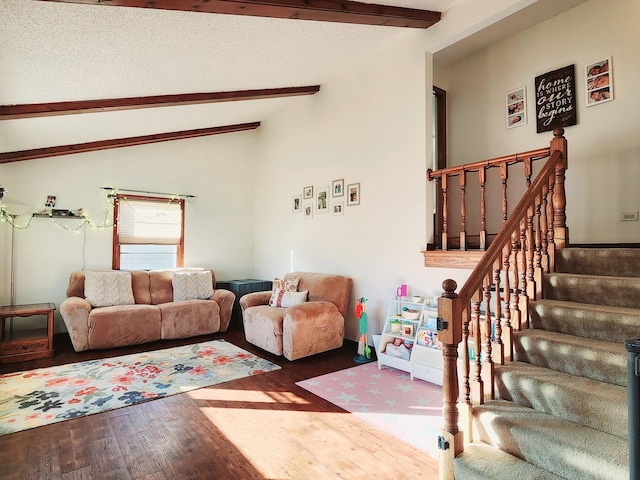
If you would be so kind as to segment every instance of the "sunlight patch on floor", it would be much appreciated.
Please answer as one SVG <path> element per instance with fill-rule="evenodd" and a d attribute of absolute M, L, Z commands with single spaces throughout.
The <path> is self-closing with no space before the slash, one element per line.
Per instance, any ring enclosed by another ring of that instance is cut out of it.
<path fill-rule="evenodd" d="M 310 403 L 292 392 L 272 391 L 238 390 L 214 388 L 203 388 L 188 392 L 189 396 L 197 400 L 223 401 L 257 403 L 265 403 L 304 404 Z"/>

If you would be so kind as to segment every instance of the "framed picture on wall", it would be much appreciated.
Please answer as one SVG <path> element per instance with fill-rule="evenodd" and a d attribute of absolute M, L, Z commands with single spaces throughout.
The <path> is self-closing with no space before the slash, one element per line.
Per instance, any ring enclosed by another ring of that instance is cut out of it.
<path fill-rule="evenodd" d="M 306 219 L 312 219 L 313 217 L 313 204 L 312 202 L 308 202 L 303 205 L 304 217 Z"/>
<path fill-rule="evenodd" d="M 357 205 L 361 204 L 360 203 L 360 183 L 355 183 L 347 185 L 347 206 Z"/>
<path fill-rule="evenodd" d="M 329 207 L 329 187 L 317 187 L 316 206 L 316 212 L 320 214 L 321 213 L 328 213 Z"/>
<path fill-rule="evenodd" d="M 308 199 L 313 199 L 313 186 L 308 186 L 303 189 L 303 197 L 306 201 Z"/>
<path fill-rule="evenodd" d="M 608 102 L 614 99 L 612 70 L 611 67 L 611 57 L 610 57 L 585 65 L 586 99 L 586 103 L 587 107 Z"/>
<path fill-rule="evenodd" d="M 344 213 L 344 202 L 342 201 L 338 201 L 340 202 L 336 202 L 332 203 L 332 214 L 335 215 L 343 215 Z"/>
<path fill-rule="evenodd" d="M 506 117 L 507 121 L 506 126 L 508 129 L 524 125 L 527 123 L 526 92 L 526 88 L 524 86 L 506 93 Z"/>
<path fill-rule="evenodd" d="M 340 179 L 338 180 L 334 180 L 332 183 L 332 197 L 340 197 L 344 195 L 344 179 Z"/>
<path fill-rule="evenodd" d="M 293 195 L 292 205 L 293 213 L 300 213 L 302 210 L 302 196 L 300 195 L 295 195 L 294 197 Z"/>

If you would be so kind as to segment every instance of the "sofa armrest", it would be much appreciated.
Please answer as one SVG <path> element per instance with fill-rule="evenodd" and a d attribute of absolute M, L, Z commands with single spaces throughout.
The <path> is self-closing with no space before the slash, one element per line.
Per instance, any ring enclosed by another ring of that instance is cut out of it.
<path fill-rule="evenodd" d="M 226 332 L 229 325 L 236 296 L 233 292 L 223 289 L 216 289 L 211 299 L 217 303 L 220 310 L 219 314 L 220 318 L 220 332 Z"/>
<path fill-rule="evenodd" d="M 79 297 L 67 297 L 60 305 L 59 310 L 71 339 L 73 347 L 76 352 L 84 351 L 89 349 L 88 340 L 88 318 L 92 308 L 89 302 L 83 298 Z"/>
<path fill-rule="evenodd" d="M 259 305 L 268 305 L 271 295 L 272 291 L 264 291 L 260 292 L 255 292 L 246 294 L 241 297 L 239 302 L 243 312 L 247 308 Z"/>
<path fill-rule="evenodd" d="M 289 361 L 329 350 L 341 347 L 344 339 L 344 318 L 334 303 L 326 301 L 312 301 L 290 307 L 285 312 L 283 322 L 283 354 Z"/>

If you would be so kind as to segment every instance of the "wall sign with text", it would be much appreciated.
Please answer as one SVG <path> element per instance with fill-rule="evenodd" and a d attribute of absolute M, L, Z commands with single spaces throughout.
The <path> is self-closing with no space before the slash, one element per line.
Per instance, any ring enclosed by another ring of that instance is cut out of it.
<path fill-rule="evenodd" d="M 576 95 L 575 90 L 575 73 L 574 64 L 565 67 L 546 73 L 535 78 L 537 125 L 537 133 L 553 130 L 558 127 L 577 125 Z"/>

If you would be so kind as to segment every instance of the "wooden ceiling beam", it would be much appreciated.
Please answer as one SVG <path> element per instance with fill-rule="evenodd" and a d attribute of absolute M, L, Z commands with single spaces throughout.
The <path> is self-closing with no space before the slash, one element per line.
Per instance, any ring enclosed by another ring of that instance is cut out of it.
<path fill-rule="evenodd" d="M 316 94 L 320 89 L 320 85 L 313 86 L 291 87 L 221 92 L 166 95 L 108 99 L 71 101 L 33 104 L 6 105 L 0 106 L 0 120 L 16 119 L 86 113 L 116 111 L 145 108 L 189 105 L 237 101 L 267 99 Z"/>
<path fill-rule="evenodd" d="M 260 121 L 242 124 L 189 130 L 115 139 L 98 141 L 76 144 L 0 153 L 0 164 L 79 153 L 133 146 L 213 135 L 251 130 L 260 127 Z"/>
<path fill-rule="evenodd" d="M 117 6 L 225 14 L 303 20 L 321 21 L 380 26 L 418 28 L 427 29 L 441 19 L 440 12 L 358 2 L 347 0 L 39 0 L 66 3 L 76 3 L 109 6 Z"/>

